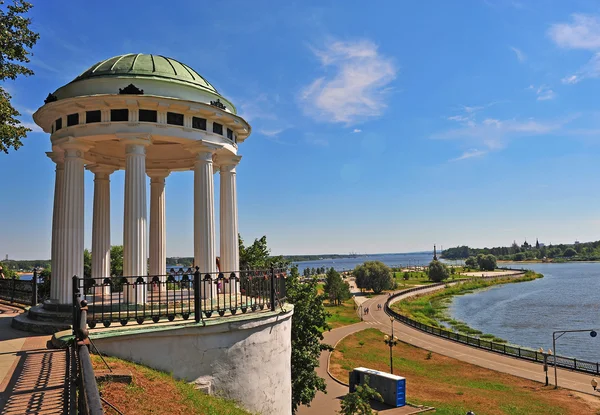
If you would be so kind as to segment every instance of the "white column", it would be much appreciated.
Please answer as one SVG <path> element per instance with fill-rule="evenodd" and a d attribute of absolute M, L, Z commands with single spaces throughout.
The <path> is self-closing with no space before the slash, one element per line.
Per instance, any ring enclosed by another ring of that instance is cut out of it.
<path fill-rule="evenodd" d="M 145 161 L 147 140 L 128 139 L 126 143 L 125 196 L 124 208 L 123 261 L 123 270 L 124 276 L 132 277 L 147 276 L 147 225 L 146 174 Z M 131 288 L 126 289 L 125 295 L 128 302 L 142 304 L 146 302 L 146 292 L 145 287 L 140 285 L 135 290 Z M 133 279 L 128 280 L 133 283 Z"/>
<path fill-rule="evenodd" d="M 64 186 L 64 158 L 62 153 L 54 152 L 48 152 L 47 155 L 56 163 L 55 178 L 54 201 L 53 207 L 52 230 L 51 253 L 51 268 L 52 276 L 56 276 L 56 278 L 51 278 L 50 295 L 50 299 L 54 301 L 58 301 L 58 282 L 61 280 L 57 277 L 62 274 L 60 270 L 60 262 L 57 253 L 59 249 L 60 243 L 58 235 L 61 227 L 60 221 L 61 217 L 60 213 L 62 210 L 62 201 Z"/>
<path fill-rule="evenodd" d="M 171 173 L 167 170 L 150 170 L 147 175 L 151 178 L 150 209 L 150 251 L 149 255 L 150 273 L 151 276 L 160 276 L 161 283 L 166 281 L 166 212 L 165 178 Z"/>
<path fill-rule="evenodd" d="M 221 161 L 219 158 L 220 166 L 220 260 L 221 270 L 228 279 L 230 273 L 239 271 L 239 254 L 238 231 L 237 199 L 236 182 L 236 167 L 241 157 L 236 157 L 228 160 Z"/>
<path fill-rule="evenodd" d="M 59 263 L 57 275 L 53 273 L 52 278 L 57 280 L 57 299 L 60 304 L 72 304 L 73 287 L 71 278 L 75 275 L 83 279 L 84 224 L 84 151 L 89 147 L 77 142 L 72 142 L 62 145 L 64 152 L 64 185 L 59 222 L 58 235 L 59 245 L 56 252 Z"/>
<path fill-rule="evenodd" d="M 212 150 L 205 148 L 198 151 L 194 169 L 194 261 L 202 274 L 216 272 L 216 251 L 215 247 L 216 243 L 214 208 L 214 190 Z"/>
<path fill-rule="evenodd" d="M 93 218 L 92 229 L 92 265 L 91 276 L 95 279 L 95 283 L 99 286 L 102 284 L 104 279 L 110 277 L 110 251 L 111 247 L 110 230 L 110 175 L 116 170 L 111 167 L 98 165 L 88 166 L 88 169 L 95 174 L 94 183 Z M 111 295 L 110 287 L 107 286 L 102 289 L 96 289 L 96 295 Z"/>

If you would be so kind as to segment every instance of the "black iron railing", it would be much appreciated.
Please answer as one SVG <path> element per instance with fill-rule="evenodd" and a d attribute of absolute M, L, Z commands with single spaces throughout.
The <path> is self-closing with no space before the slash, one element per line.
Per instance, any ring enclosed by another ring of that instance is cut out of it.
<path fill-rule="evenodd" d="M 102 401 L 96 381 L 89 348 L 90 344 L 86 322 L 88 310 L 87 304 L 85 300 L 81 301 L 78 295 L 74 293 L 73 304 L 73 331 L 74 339 L 68 346 L 67 378 L 65 396 L 65 405 L 66 413 L 71 414 L 94 415 L 103 415 Z"/>
<path fill-rule="evenodd" d="M 285 299 L 285 270 L 281 269 L 242 271 L 201 274 L 198 269 L 182 269 L 171 269 L 168 274 L 154 276 L 97 278 L 81 279 L 73 276 L 74 294 L 80 294 L 87 303 L 87 321 L 90 328 L 95 328 L 98 323 L 108 327 L 113 323 L 119 323 L 124 326 L 132 321 L 142 324 L 149 321 L 157 323 L 161 320 L 174 321 L 177 317 L 187 321 L 191 316 L 197 322 L 217 315 L 221 316 L 265 310 L 275 311 Z"/>
<path fill-rule="evenodd" d="M 398 321 L 414 328 L 433 335 L 481 349 L 498 353 L 521 359 L 544 364 L 546 358 L 549 362 L 554 363 L 554 357 L 548 355 L 531 349 L 487 340 L 466 335 L 442 328 L 424 324 L 398 313 L 390 307 L 390 303 L 396 298 L 410 293 L 422 291 L 438 286 L 445 285 L 445 283 L 438 283 L 404 290 L 393 295 L 386 301 L 384 309 L 386 313 Z M 560 367 L 586 373 L 590 373 L 600 375 L 600 363 L 581 360 L 574 358 L 560 356 L 556 356 L 556 365 Z"/>
<path fill-rule="evenodd" d="M 35 306 L 44 298 L 38 298 L 39 295 L 38 290 L 39 274 L 35 269 L 31 280 L 23 280 L 15 278 L 15 277 L 7 279 L 0 279 L 0 299 L 16 304 Z"/>

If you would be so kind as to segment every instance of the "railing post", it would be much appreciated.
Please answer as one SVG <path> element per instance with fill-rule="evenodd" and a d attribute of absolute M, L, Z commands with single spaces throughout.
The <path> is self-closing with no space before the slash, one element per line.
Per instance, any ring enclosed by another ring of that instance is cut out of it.
<path fill-rule="evenodd" d="M 275 297 L 276 292 L 275 287 L 275 271 L 274 267 L 271 267 L 271 284 L 270 295 L 271 311 L 275 311 L 276 307 L 275 306 Z"/>
<path fill-rule="evenodd" d="M 31 306 L 36 306 L 38 301 L 37 294 L 37 268 L 34 268 L 32 280 L 32 291 Z"/>
<path fill-rule="evenodd" d="M 73 330 L 74 334 L 75 334 L 76 329 L 79 325 L 78 312 L 78 305 L 77 301 L 79 292 L 78 283 L 78 278 L 75 274 L 72 278 L 72 294 L 73 316 Z"/>
<path fill-rule="evenodd" d="M 14 275 L 12 278 L 11 296 L 11 303 L 14 303 L 15 292 L 16 286 L 16 278 Z"/>
<path fill-rule="evenodd" d="M 577 362 L 576 358 L 573 358 L 574 368 L 576 371 L 577 367 L 576 362 Z"/>
<path fill-rule="evenodd" d="M 194 275 L 194 314 L 196 323 L 199 323 L 201 320 L 201 315 L 202 311 L 201 308 L 201 292 L 200 288 L 201 282 L 201 275 L 199 271 L 199 267 L 196 265 Z"/>

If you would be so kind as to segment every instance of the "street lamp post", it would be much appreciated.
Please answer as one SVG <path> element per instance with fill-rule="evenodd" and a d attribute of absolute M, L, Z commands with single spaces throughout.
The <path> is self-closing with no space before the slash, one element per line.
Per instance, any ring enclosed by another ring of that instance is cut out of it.
<path fill-rule="evenodd" d="M 392 317 L 390 318 L 391 324 L 391 336 L 384 335 L 384 343 L 389 346 L 390 352 L 390 373 L 393 374 L 393 357 L 392 348 L 397 345 L 398 341 L 398 338 L 394 336 L 394 331 L 393 326 L 394 318 Z"/>
<path fill-rule="evenodd" d="M 557 367 L 556 354 L 557 356 L 556 347 L 556 340 L 563 336 L 563 335 L 567 333 L 584 332 L 589 332 L 590 336 L 593 338 L 597 336 L 597 331 L 593 329 L 580 329 L 578 330 L 573 330 L 553 331 L 553 349 L 554 369 L 555 385 L 555 389 L 559 388 L 558 387 L 557 380 Z"/>

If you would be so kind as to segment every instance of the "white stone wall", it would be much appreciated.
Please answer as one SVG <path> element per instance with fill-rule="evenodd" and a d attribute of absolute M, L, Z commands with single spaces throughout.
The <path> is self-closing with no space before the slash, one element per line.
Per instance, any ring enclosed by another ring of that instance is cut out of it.
<path fill-rule="evenodd" d="M 236 401 L 251 412 L 266 415 L 291 415 L 291 319 L 293 312 L 290 305 L 290 311 L 274 316 L 250 318 L 250 314 L 245 316 L 243 321 L 229 322 L 225 319 L 222 323 L 204 327 L 192 325 L 174 328 L 152 329 L 152 325 L 143 326 L 129 334 L 122 331 L 118 334 L 92 336 L 99 350 L 109 355 L 140 363 L 156 369 L 171 373 L 177 378 L 200 383 L 209 380 L 214 393 Z"/>

